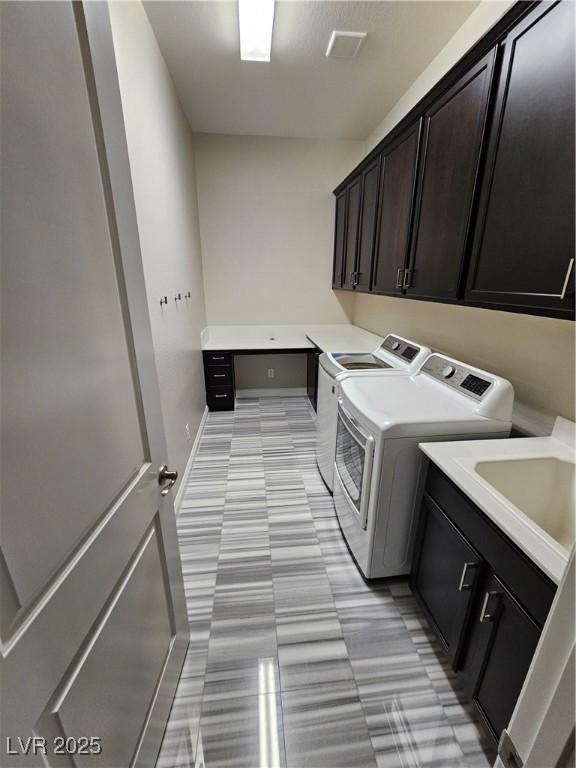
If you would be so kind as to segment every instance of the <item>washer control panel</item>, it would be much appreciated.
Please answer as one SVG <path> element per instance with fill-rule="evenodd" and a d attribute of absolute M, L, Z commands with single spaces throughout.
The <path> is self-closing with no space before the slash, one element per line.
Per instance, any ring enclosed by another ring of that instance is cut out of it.
<path fill-rule="evenodd" d="M 484 396 L 493 384 L 493 380 L 487 376 L 479 374 L 463 365 L 456 363 L 437 354 L 432 354 L 425 361 L 420 370 L 426 373 L 435 379 L 478 401 L 482 400 Z"/>
<path fill-rule="evenodd" d="M 388 335 L 384 340 L 380 346 L 380 349 L 384 349 L 406 362 L 411 363 L 421 350 L 422 348 L 416 345 L 412 344 L 392 335 Z"/>

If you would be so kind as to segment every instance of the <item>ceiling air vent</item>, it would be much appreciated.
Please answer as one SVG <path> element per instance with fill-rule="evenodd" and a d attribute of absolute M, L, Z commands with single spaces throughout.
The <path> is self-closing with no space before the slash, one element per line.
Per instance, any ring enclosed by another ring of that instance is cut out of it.
<path fill-rule="evenodd" d="M 326 57 L 338 58 L 345 59 L 354 58 L 357 54 L 365 38 L 367 33 L 363 32 L 339 31 L 334 30 L 331 35 L 326 52 Z"/>

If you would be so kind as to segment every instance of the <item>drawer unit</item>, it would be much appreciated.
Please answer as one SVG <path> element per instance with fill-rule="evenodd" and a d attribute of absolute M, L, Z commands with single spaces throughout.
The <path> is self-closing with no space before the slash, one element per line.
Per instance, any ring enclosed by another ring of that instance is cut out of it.
<path fill-rule="evenodd" d="M 206 392 L 206 396 L 208 408 L 212 411 L 233 410 L 234 408 L 234 391 L 232 386 L 224 386 L 222 387 L 213 387 Z"/>
<path fill-rule="evenodd" d="M 212 411 L 233 410 L 235 401 L 234 358 L 232 353 L 223 351 L 211 351 L 203 353 L 204 370 L 207 407 Z"/>
<path fill-rule="evenodd" d="M 205 374 L 206 382 L 207 387 L 218 386 L 216 387 L 227 386 L 233 386 L 232 366 L 228 365 L 223 365 L 221 366 L 207 366 Z"/>
<path fill-rule="evenodd" d="M 232 365 L 233 361 L 232 353 L 228 352 L 204 352 L 204 362 L 205 366 L 211 366 Z"/>

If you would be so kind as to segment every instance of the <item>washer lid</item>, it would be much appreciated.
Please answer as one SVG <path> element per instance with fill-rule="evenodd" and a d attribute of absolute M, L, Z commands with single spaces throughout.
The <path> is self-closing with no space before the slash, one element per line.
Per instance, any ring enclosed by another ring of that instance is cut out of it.
<path fill-rule="evenodd" d="M 357 373 L 372 373 L 376 374 L 395 373 L 401 373 L 405 375 L 406 371 L 395 364 L 395 361 L 384 359 L 371 353 L 355 353 L 353 352 L 347 353 L 330 352 L 321 354 L 319 358 L 319 364 L 327 374 L 333 378 L 345 377 Z"/>
<path fill-rule="evenodd" d="M 444 435 L 504 431 L 510 427 L 511 422 L 479 414 L 479 403 L 422 374 L 400 377 L 350 377 L 341 382 L 342 406 L 356 417 L 360 423 L 377 432 L 385 432 L 385 437 Z"/>
<path fill-rule="evenodd" d="M 394 334 L 388 334 L 378 348 L 369 353 L 364 350 L 332 351 L 326 352 L 320 356 L 319 363 L 326 372 L 332 377 L 343 378 L 348 375 L 372 373 L 382 374 L 411 373 L 419 369 L 423 362 L 430 354 L 430 350 L 415 342 L 403 338 Z"/>
<path fill-rule="evenodd" d="M 332 353 L 333 357 L 340 366 L 347 370 L 375 370 L 390 369 L 394 367 L 391 364 L 371 353 Z"/>

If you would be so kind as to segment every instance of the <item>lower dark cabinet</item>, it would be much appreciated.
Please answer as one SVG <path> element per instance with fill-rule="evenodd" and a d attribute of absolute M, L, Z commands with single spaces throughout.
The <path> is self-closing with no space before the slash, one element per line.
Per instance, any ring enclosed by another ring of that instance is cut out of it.
<path fill-rule="evenodd" d="M 234 410 L 235 402 L 235 392 L 234 359 L 233 354 L 227 351 L 203 352 L 204 372 L 207 405 L 210 411 Z"/>
<path fill-rule="evenodd" d="M 222 366 L 211 366 L 206 369 L 206 383 L 208 387 L 217 386 L 232 386 L 233 382 L 232 367 L 231 365 L 226 365 Z"/>
<path fill-rule="evenodd" d="M 480 591 L 479 600 L 472 618 L 470 637 L 462 670 L 466 689 L 494 737 L 498 738 L 503 729 L 507 726 L 520 692 L 540 636 L 540 630 L 507 588 L 493 573 L 488 573 Z"/>
<path fill-rule="evenodd" d="M 207 390 L 206 397 L 208 407 L 210 411 L 230 410 L 234 410 L 234 390 L 232 386 L 225 386 L 221 387 L 213 387 Z"/>
<path fill-rule="evenodd" d="M 314 409 L 317 410 L 318 375 L 318 359 L 321 352 L 318 350 L 314 350 L 307 353 L 307 391 L 308 397 Z"/>
<path fill-rule="evenodd" d="M 557 587 L 435 466 L 430 465 L 423 501 L 410 586 L 464 685 L 465 690 L 482 717 L 490 734 L 497 740 L 510 719 L 529 667 L 544 623 Z"/>
<path fill-rule="evenodd" d="M 481 558 L 443 512 L 430 498 L 425 503 L 425 514 L 421 536 L 418 567 L 414 578 L 413 585 L 433 622 L 437 633 L 451 661 L 457 665 L 466 622 L 478 580 L 481 563 Z"/>

